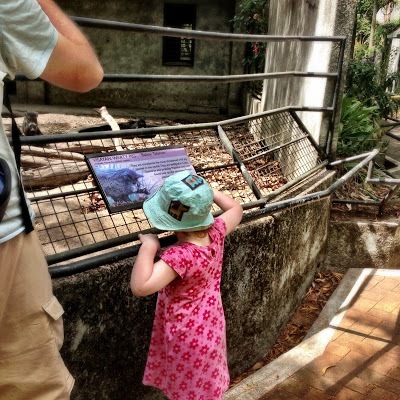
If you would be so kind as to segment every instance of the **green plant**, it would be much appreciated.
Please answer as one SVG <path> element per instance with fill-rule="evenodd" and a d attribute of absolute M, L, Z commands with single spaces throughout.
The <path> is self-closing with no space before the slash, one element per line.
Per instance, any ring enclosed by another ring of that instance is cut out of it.
<path fill-rule="evenodd" d="M 394 113 L 392 112 L 397 110 L 397 105 L 392 99 L 388 91 L 393 91 L 399 79 L 398 74 L 387 74 L 390 59 L 393 55 L 391 51 L 391 41 L 387 36 L 400 26 L 400 19 L 394 20 L 389 18 L 385 18 L 385 23 L 379 23 L 377 20 L 377 11 L 381 9 L 385 15 L 390 15 L 398 0 L 357 0 L 357 22 L 354 47 L 353 59 L 350 63 L 346 90 L 351 96 L 355 96 L 364 104 L 368 106 L 375 105 L 379 106 L 379 113 L 382 118 L 386 118 Z"/>
<path fill-rule="evenodd" d="M 243 0 L 239 5 L 237 13 L 232 20 L 236 31 L 247 34 L 264 35 L 268 33 L 268 22 L 269 0 Z M 265 62 L 266 42 L 253 42 L 251 43 L 246 43 L 245 54 L 243 62 L 246 73 L 259 73 L 264 72 Z M 250 82 L 249 85 L 252 90 L 257 93 L 261 92 L 262 88 L 262 83 L 258 81 L 254 82 Z"/>
<path fill-rule="evenodd" d="M 398 104 L 392 99 L 390 93 L 386 90 L 392 85 L 393 79 L 397 79 L 397 74 L 382 78 L 374 61 L 370 60 L 365 60 L 354 59 L 349 62 L 347 75 L 345 92 L 350 97 L 356 98 L 366 107 L 376 106 L 379 117 L 386 118 L 397 110 Z"/>
<path fill-rule="evenodd" d="M 378 110 L 379 106 L 366 106 L 356 98 L 345 93 L 342 100 L 342 106 L 341 117 L 339 125 L 338 138 L 337 154 L 341 156 L 346 157 L 362 153 L 377 148 L 381 149 L 386 145 L 382 140 L 383 131 L 378 122 L 380 118 Z"/>

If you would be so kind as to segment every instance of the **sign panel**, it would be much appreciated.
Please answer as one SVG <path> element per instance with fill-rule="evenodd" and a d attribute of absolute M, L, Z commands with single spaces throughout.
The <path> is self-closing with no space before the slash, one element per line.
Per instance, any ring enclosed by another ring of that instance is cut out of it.
<path fill-rule="evenodd" d="M 91 172 L 103 197 L 108 210 L 111 213 L 132 209 L 141 208 L 143 201 L 149 197 L 153 193 L 161 186 L 166 178 L 176 172 L 187 170 L 196 173 L 187 155 L 185 148 L 178 146 L 168 146 L 139 150 L 120 151 L 87 155 L 85 157 Z"/>

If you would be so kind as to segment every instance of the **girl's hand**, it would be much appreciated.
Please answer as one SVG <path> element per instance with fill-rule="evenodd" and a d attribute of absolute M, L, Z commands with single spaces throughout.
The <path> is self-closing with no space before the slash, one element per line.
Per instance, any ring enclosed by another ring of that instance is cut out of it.
<path fill-rule="evenodd" d="M 138 237 L 142 244 L 143 245 L 153 246 L 156 250 L 157 251 L 159 251 L 161 247 L 160 248 L 160 243 L 158 238 L 157 235 L 153 234 L 139 234 Z"/>
<path fill-rule="evenodd" d="M 241 221 L 243 213 L 242 206 L 231 197 L 219 191 L 214 190 L 214 202 L 220 207 L 223 212 L 219 217 L 225 221 L 226 227 L 226 234 L 228 234 L 234 230 Z"/>

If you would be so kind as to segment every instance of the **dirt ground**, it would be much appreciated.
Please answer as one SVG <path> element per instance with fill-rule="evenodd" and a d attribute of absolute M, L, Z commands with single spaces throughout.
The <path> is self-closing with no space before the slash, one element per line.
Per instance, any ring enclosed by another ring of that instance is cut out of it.
<path fill-rule="evenodd" d="M 95 110 L 92 115 L 57 114 L 49 113 L 39 113 L 37 118 L 38 126 L 43 134 L 60 134 L 82 127 L 87 127 L 106 123 Z M 11 123 L 11 118 L 3 118 L 6 130 L 10 129 Z M 118 122 L 125 122 L 134 119 L 129 117 L 118 117 L 114 119 Z M 24 117 L 15 117 L 18 126 L 22 129 Z M 156 121 L 150 120 L 146 120 L 147 123 L 155 124 Z M 159 120 L 156 124 L 160 124 L 166 120 Z"/>
<path fill-rule="evenodd" d="M 251 368 L 232 381 L 231 386 L 235 385 L 245 378 L 286 352 L 298 345 L 302 341 L 322 310 L 328 300 L 343 278 L 343 274 L 337 273 L 330 271 L 318 271 L 315 275 L 313 281 L 301 303 L 291 319 L 282 330 L 275 344 L 266 355 Z"/>

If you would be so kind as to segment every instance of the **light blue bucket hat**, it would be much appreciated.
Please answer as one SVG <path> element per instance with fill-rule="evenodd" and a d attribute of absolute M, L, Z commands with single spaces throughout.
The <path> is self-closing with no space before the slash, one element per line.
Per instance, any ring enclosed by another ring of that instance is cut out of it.
<path fill-rule="evenodd" d="M 164 184 L 150 197 L 144 201 L 143 206 L 144 211 L 151 224 L 158 229 L 168 231 L 192 231 L 205 229 L 213 224 L 214 219 L 210 211 L 213 203 L 213 192 L 208 183 L 202 177 L 195 175 L 190 171 L 186 170 L 174 174 L 165 179 Z"/>

